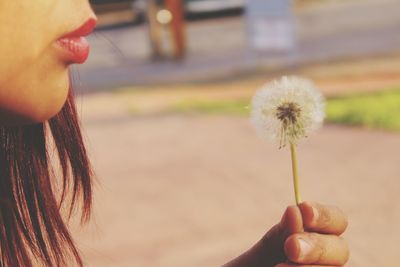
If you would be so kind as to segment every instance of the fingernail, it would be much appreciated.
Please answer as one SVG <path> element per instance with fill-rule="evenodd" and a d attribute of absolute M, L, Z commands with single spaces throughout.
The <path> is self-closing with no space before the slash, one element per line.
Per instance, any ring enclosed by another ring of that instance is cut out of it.
<path fill-rule="evenodd" d="M 312 250 L 312 247 L 310 243 L 305 240 L 301 238 L 298 239 L 299 250 L 300 248 L 298 259 L 300 261 L 304 260 L 307 256 Z"/>

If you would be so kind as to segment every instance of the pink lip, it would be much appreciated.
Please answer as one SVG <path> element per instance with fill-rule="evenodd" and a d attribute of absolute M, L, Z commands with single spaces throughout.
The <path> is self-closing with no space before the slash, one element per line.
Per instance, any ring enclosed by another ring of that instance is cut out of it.
<path fill-rule="evenodd" d="M 65 53 L 65 61 L 72 63 L 76 63 L 80 64 L 85 62 L 88 58 L 90 47 L 85 37 L 93 31 L 97 21 L 95 18 L 91 18 L 85 22 L 82 26 L 75 30 L 65 35 L 56 41 L 59 47 L 63 49 Z"/>

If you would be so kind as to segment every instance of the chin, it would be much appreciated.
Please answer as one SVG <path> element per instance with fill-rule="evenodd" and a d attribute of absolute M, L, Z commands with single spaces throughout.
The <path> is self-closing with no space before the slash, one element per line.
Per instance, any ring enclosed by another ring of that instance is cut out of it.
<path fill-rule="evenodd" d="M 51 90 L 41 93 L 40 96 L 36 95 L 32 95 L 24 100 L 7 107 L 0 107 L 0 126 L 19 126 L 42 123 L 47 121 L 58 114 L 64 106 L 68 96 L 69 90 L 69 83 L 64 83 L 57 86 L 50 86 Z"/>
<path fill-rule="evenodd" d="M 58 114 L 64 106 L 68 96 L 69 88 L 69 83 L 61 88 L 53 88 L 53 95 L 48 94 L 47 99 L 43 99 L 42 104 L 35 107 L 30 114 L 30 118 L 32 122 L 41 123 L 39 122 L 44 122 L 50 119 Z M 55 91 L 58 94 L 54 94 Z"/>
<path fill-rule="evenodd" d="M 67 99 L 70 89 L 70 81 L 69 68 L 54 59 L 48 55 L 44 60 L 30 66 L 23 71 L 19 72 L 15 79 L 7 81 L 1 85 L 5 88 L 12 88 L 8 90 L 0 90 L 0 125 L 10 125 L 14 126 L 39 123 L 45 122 L 58 114 L 63 107 Z"/>
<path fill-rule="evenodd" d="M 34 112 L 28 115 L 30 116 L 28 117 L 27 118 L 28 123 L 42 123 L 47 121 L 57 115 L 61 110 L 63 106 L 64 105 L 57 105 L 59 106 L 55 106 L 43 112 L 41 111 L 34 113 Z"/>

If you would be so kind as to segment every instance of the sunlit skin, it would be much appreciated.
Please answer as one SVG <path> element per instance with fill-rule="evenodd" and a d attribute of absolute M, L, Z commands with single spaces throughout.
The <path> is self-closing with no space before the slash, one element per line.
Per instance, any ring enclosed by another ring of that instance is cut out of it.
<path fill-rule="evenodd" d="M 69 81 L 68 68 L 70 63 L 64 61 L 57 53 L 54 42 L 65 34 L 77 28 L 94 15 L 87 0 L 0 0 L 0 35 L 1 39 L 0 46 L 0 125 L 15 125 L 45 121 L 52 117 L 59 112 L 65 102 L 69 88 Z"/>
<path fill-rule="evenodd" d="M 346 229 L 348 224 L 346 216 L 340 209 L 332 206 L 326 206 L 315 203 L 304 202 L 297 206 L 291 206 L 287 208 L 280 222 L 273 227 L 259 242 L 243 254 L 223 267 L 312 267 L 317 267 L 326 266 L 333 267 L 345 265 L 349 258 L 349 251 L 348 246 L 344 239 L 340 236 Z M 300 246 L 301 242 L 308 244 L 308 250 Z"/>
<path fill-rule="evenodd" d="M 77 28 L 90 18 L 95 17 L 87 0 L 0 0 L 0 81 L 0 125 L 21 125 L 31 123 L 44 122 L 57 114 L 65 103 L 69 88 L 69 67 L 71 63 L 60 57 L 54 44 L 62 36 Z M 226 265 L 233 267 L 272 267 L 279 263 L 278 267 L 301 266 L 341 266 L 346 263 L 349 253 L 346 242 L 339 236 L 345 231 L 347 224 L 346 216 L 337 208 L 317 204 L 303 203 L 299 206 L 292 206 L 287 208 L 281 221 L 274 227 L 254 246 L 242 255 Z M 300 240 L 304 240 L 310 245 L 307 253 L 300 248 Z"/>

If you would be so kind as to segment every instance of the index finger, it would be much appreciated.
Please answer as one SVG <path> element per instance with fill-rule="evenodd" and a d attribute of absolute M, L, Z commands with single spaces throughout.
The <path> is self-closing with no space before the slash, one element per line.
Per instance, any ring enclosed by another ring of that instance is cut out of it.
<path fill-rule="evenodd" d="M 323 234 L 329 234 L 340 235 L 346 230 L 348 223 L 347 216 L 338 208 L 334 206 L 323 205 L 316 203 L 304 202 L 299 205 L 302 215 L 304 227 L 306 231 L 315 232 Z"/>

